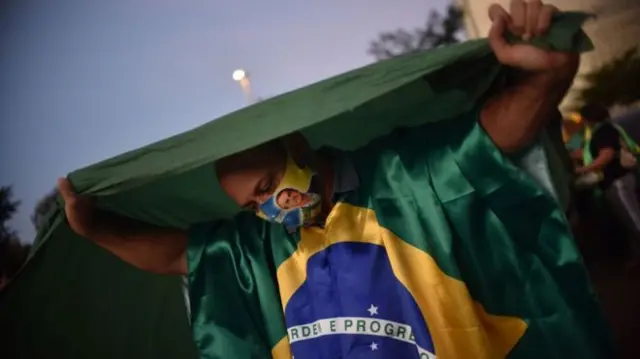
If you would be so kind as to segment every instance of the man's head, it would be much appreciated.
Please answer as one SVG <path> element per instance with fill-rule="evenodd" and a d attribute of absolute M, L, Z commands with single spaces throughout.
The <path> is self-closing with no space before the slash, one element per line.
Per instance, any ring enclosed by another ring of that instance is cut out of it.
<path fill-rule="evenodd" d="M 593 124 L 605 122 L 609 120 L 610 116 L 609 112 L 606 107 L 600 105 L 594 104 L 585 104 L 580 110 L 580 115 L 587 124 Z"/>
<path fill-rule="evenodd" d="M 311 165 L 312 152 L 305 138 L 300 133 L 294 133 L 284 137 L 265 143 L 222 159 L 216 162 L 216 170 L 219 181 L 224 191 L 241 207 L 256 211 L 259 204 L 264 202 L 275 190 L 279 185 L 285 173 L 287 157 L 287 150 L 298 166 Z"/>

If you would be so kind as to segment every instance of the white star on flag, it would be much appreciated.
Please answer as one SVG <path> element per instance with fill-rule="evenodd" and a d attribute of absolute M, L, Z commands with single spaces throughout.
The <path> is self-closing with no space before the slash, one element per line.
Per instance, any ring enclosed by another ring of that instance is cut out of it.
<path fill-rule="evenodd" d="M 374 342 L 372 342 L 370 346 L 371 351 L 379 350 L 378 349 L 378 344 Z"/>
<path fill-rule="evenodd" d="M 370 314 L 371 316 L 378 315 L 378 307 L 371 304 L 371 306 L 367 310 Z"/>

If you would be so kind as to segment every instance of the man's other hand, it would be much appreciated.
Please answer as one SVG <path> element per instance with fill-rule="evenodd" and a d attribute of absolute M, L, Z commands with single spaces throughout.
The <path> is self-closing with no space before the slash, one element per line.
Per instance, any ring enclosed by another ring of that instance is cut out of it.
<path fill-rule="evenodd" d="M 534 37 L 543 36 L 550 27 L 554 14 L 558 12 L 555 6 L 543 3 L 539 0 L 512 0 L 508 13 L 501 5 L 493 4 L 489 9 L 489 16 L 492 22 L 492 26 L 489 35 L 489 43 L 499 62 L 505 65 L 529 72 L 545 72 L 563 69 L 570 71 L 573 64 L 577 64 L 578 54 L 545 50 L 526 43 Z M 509 44 L 504 36 L 507 30 L 523 39 L 525 43 Z"/>

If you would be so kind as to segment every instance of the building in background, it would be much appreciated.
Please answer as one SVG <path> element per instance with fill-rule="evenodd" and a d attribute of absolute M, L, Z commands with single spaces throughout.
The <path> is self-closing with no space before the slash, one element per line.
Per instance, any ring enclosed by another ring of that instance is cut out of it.
<path fill-rule="evenodd" d="M 640 47 L 640 0 L 546 0 L 545 2 L 556 6 L 563 11 L 582 11 L 596 14 L 597 18 L 588 22 L 585 26 L 585 31 L 593 41 L 596 50 L 583 55 L 580 69 L 571 91 L 561 106 L 564 111 L 576 104 L 576 92 L 588 85 L 581 75 L 591 72 L 611 60 L 621 55 L 632 47 Z M 466 32 L 469 38 L 485 37 L 489 30 L 491 24 L 487 11 L 489 6 L 493 3 L 498 3 L 508 8 L 510 0 L 457 0 L 464 12 Z"/>

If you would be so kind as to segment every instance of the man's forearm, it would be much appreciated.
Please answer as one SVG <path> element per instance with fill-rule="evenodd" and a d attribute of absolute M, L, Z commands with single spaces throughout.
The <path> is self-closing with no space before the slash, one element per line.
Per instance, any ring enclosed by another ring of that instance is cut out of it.
<path fill-rule="evenodd" d="M 482 110 L 480 120 L 482 125 L 497 146 L 504 152 L 508 153 L 517 151 L 527 146 L 536 138 L 540 131 L 556 113 L 559 105 L 571 84 L 577 68 L 577 59 L 575 64 L 571 64 L 571 68 L 551 73 L 514 73 L 513 81 L 493 97 L 489 99 Z"/>
<path fill-rule="evenodd" d="M 87 236 L 94 242 L 130 264 L 144 270 L 162 274 L 183 274 L 186 270 L 186 262 L 185 257 L 187 242 L 187 237 L 184 231 L 168 228 L 162 228 L 104 211 L 96 211 L 95 216 L 95 230 Z"/>

